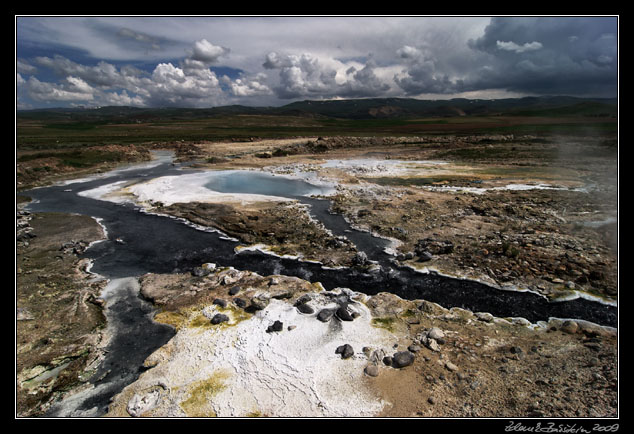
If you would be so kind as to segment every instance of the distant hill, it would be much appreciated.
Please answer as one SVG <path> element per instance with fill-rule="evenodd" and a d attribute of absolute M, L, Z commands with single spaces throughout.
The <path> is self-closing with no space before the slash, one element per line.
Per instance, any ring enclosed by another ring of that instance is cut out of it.
<path fill-rule="evenodd" d="M 531 97 L 488 100 L 479 99 L 422 100 L 410 98 L 380 98 L 320 101 L 312 100 L 298 101 L 279 107 L 252 107 L 236 105 L 207 108 L 144 108 L 120 106 L 112 106 L 88 109 L 74 108 L 59 108 L 28 110 L 17 110 L 17 119 L 27 119 L 51 122 L 119 122 L 124 123 L 157 121 L 163 119 L 178 120 L 237 115 L 273 115 L 359 119 L 434 117 L 474 116 L 493 115 L 538 116 L 616 116 L 618 111 L 617 99 L 578 98 L 565 96 Z"/>

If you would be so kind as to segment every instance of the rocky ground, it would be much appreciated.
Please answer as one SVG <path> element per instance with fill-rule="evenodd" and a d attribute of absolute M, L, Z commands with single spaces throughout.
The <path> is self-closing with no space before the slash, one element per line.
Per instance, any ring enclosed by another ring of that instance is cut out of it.
<path fill-rule="evenodd" d="M 386 293 L 370 297 L 340 289 L 329 292 L 300 279 L 279 276 L 261 276 L 202 264 L 195 274 L 148 275 L 141 278 L 142 294 L 159 308 L 156 320 L 176 327 L 176 337 L 146 360 L 149 370 L 114 399 L 109 416 L 308 416 L 467 417 L 616 417 L 618 409 L 618 337 L 615 331 L 580 322 L 555 320 L 536 326 L 517 319 L 501 319 L 457 309 L 448 310 L 423 300 L 407 301 Z M 239 144 L 180 143 L 173 146 L 182 160 L 195 159 L 200 168 L 258 167 L 276 173 L 314 172 L 341 183 L 332 208 L 357 226 L 396 240 L 395 259 L 412 266 L 478 279 L 503 287 L 529 289 L 553 298 L 583 293 L 615 304 L 618 298 L 617 145 L 613 138 L 508 136 L 470 137 L 437 136 L 416 138 L 316 138 Z M 73 250 L 100 236 L 58 230 L 53 216 L 18 216 L 18 288 L 17 307 L 18 407 L 20 415 L 35 415 L 54 394 L 70 388 L 62 380 L 79 383 L 98 359 L 98 329 L 104 324 L 98 297 L 100 286 L 53 270 L 78 269 Z M 275 252 L 348 266 L 355 248 L 327 234 L 300 206 L 272 202 L 245 205 L 173 204 L 163 210 L 205 226 L 213 226 L 249 244 L 265 243 Z M 318 166 L 329 159 L 370 158 L 386 160 L 443 161 L 446 165 L 423 165 L 418 174 Z M 552 187 L 544 189 L 508 190 L 502 187 L 510 183 Z M 55 318 L 89 311 L 80 321 L 61 323 Z M 47 268 L 35 260 L 35 249 L 46 253 Z M 44 308 L 49 301 L 68 304 L 53 310 Z M 28 236 L 30 226 L 37 237 Z"/>
<path fill-rule="evenodd" d="M 301 279 L 278 276 L 261 276 L 233 269 L 209 269 L 205 275 L 144 275 L 141 293 L 161 308 L 155 319 L 179 330 L 175 338 L 145 361 L 150 369 L 114 399 L 109 415 L 115 417 L 141 416 L 298 417 L 312 416 L 345 417 L 615 417 L 617 410 L 617 368 L 616 333 L 590 324 L 554 320 L 535 328 L 524 322 L 456 309 L 449 310 L 423 300 L 406 301 L 386 292 L 370 297 L 340 289 L 325 291 Z"/>
<path fill-rule="evenodd" d="M 105 281 L 95 281 L 85 270 L 89 263 L 77 257 L 91 242 L 102 238 L 103 234 L 99 225 L 91 217 L 50 213 L 34 215 L 20 209 L 17 214 L 16 268 L 16 392 L 17 415 L 22 416 L 34 416 L 41 415 L 50 402 L 85 383 L 102 358 L 102 349 L 106 340 L 103 334 L 106 321 L 102 311 L 104 302 L 99 297 Z"/>
<path fill-rule="evenodd" d="M 350 264 L 357 249 L 346 239 L 334 236 L 325 229 L 323 225 L 311 219 L 305 207 L 295 203 L 281 202 L 264 202 L 223 204 L 191 202 L 193 203 L 179 203 L 161 207 L 159 212 L 185 219 L 199 225 L 218 229 L 226 234 L 236 238 L 246 245 L 265 244 L 274 254 L 281 255 L 300 256 L 306 260 L 318 261 L 330 266 L 345 264 Z"/>

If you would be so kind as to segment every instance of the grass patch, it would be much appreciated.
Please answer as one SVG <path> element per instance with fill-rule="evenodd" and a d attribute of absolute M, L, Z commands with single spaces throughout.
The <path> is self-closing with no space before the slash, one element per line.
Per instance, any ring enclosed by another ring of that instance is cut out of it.
<path fill-rule="evenodd" d="M 387 177 L 365 178 L 361 178 L 362 180 L 384 186 L 425 186 L 437 184 L 450 184 L 481 181 L 477 178 L 469 177 L 459 177 L 451 175 L 453 176 L 440 176 L 418 177 Z"/>
<path fill-rule="evenodd" d="M 375 318 L 371 320 L 372 325 L 376 327 L 385 329 L 391 332 L 394 332 L 394 327 L 396 319 L 388 317 L 383 317 L 385 318 Z"/>
<path fill-rule="evenodd" d="M 41 152 L 22 155 L 17 158 L 17 163 L 32 161 L 47 158 L 56 158 L 62 165 L 79 168 L 91 167 L 102 163 L 115 162 L 119 162 L 122 160 L 122 156 L 118 153 L 112 152 L 105 152 L 97 150 L 76 150 L 78 151 L 60 152 Z"/>
<path fill-rule="evenodd" d="M 190 390 L 188 399 L 180 403 L 181 408 L 184 410 L 188 417 L 217 417 L 210 405 L 214 396 L 226 388 L 225 381 L 229 376 L 227 372 L 217 371 L 210 377 L 204 380 L 194 383 Z"/>

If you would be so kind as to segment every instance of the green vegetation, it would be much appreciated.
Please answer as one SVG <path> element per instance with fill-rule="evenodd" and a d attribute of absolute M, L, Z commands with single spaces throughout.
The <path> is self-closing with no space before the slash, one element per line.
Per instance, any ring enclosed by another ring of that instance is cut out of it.
<path fill-rule="evenodd" d="M 55 158 L 59 160 L 62 165 L 79 168 L 86 167 L 91 167 L 100 163 L 119 162 L 122 160 L 122 154 L 115 152 L 110 152 L 98 150 L 76 150 L 78 151 L 64 152 L 41 152 L 29 154 L 25 154 L 18 156 L 17 161 L 19 163 L 45 158 Z"/>
<path fill-rule="evenodd" d="M 229 106 L 204 109 L 176 108 L 148 109 L 128 107 L 104 107 L 96 109 L 58 109 L 17 111 L 17 150 L 58 149 L 110 144 L 135 144 L 167 142 L 264 138 L 279 138 L 301 136 L 404 136 L 438 134 L 477 134 L 504 133 L 527 134 L 600 134 L 617 131 L 617 111 L 616 100 L 587 100 L 565 97 L 475 100 L 458 99 L 439 101 L 391 98 L 335 101 L 304 101 L 292 103 L 282 107 L 257 107 Z"/>

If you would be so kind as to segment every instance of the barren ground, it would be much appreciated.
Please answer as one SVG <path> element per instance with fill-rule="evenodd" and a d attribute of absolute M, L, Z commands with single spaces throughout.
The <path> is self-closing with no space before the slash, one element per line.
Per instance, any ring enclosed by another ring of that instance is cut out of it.
<path fill-rule="evenodd" d="M 215 169 L 257 167 L 278 173 L 310 170 L 341 183 L 332 210 L 346 216 L 354 225 L 397 240 L 397 260 L 417 268 L 435 269 L 444 273 L 480 279 L 498 286 L 531 290 L 553 298 L 582 294 L 614 303 L 618 300 L 617 141 L 598 137 L 436 136 L 410 139 L 326 138 L 240 143 L 182 143 L 174 146 L 180 159 L 196 159 L 200 168 Z M 422 300 L 406 301 L 385 293 L 362 300 L 371 313 L 370 324 L 393 336 L 394 346 L 382 349 L 387 356 L 416 344 L 413 364 L 397 369 L 371 358 L 371 352 L 356 348 L 353 358 L 359 365 L 358 386 L 385 403 L 375 417 L 616 417 L 618 408 L 618 337 L 616 332 L 588 324 L 553 320 L 538 327 L 528 327 L 523 321 L 492 318 L 457 309 L 447 310 Z M 79 368 L 64 367 L 54 381 L 46 378 L 36 394 L 26 384 L 42 372 L 66 363 L 70 354 L 90 354 L 99 345 L 95 332 L 103 323 L 99 305 L 90 301 L 98 297 L 99 285 L 75 287 L 72 271 L 78 267 L 73 255 L 56 252 L 65 240 L 98 239 L 98 232 L 77 233 L 94 226 L 89 222 L 45 236 L 56 227 L 52 216 L 35 216 L 31 222 L 37 235 L 27 246 L 18 245 L 18 306 L 49 321 L 19 320 L 17 329 L 18 385 L 18 414 L 31 415 L 59 389 L 66 374 L 77 378 L 96 356 L 71 359 Z M 181 336 L 199 329 L 210 332 L 215 329 L 201 313 L 218 298 L 228 301 L 227 313 L 236 324 L 267 314 L 267 308 L 249 311 L 254 296 L 264 292 L 291 307 L 302 294 L 323 295 L 314 285 L 283 277 L 241 275 L 229 284 L 221 279 L 226 270 L 217 270 L 204 278 L 186 275 L 152 275 L 142 278 L 142 293 L 160 308 L 156 320 L 176 326 Z M 297 254 L 337 265 L 349 265 L 354 249 L 334 243 L 298 207 L 291 216 L 283 204 L 217 205 L 174 204 L 166 211 L 205 225 L 219 228 L 249 244 L 265 243 L 280 254 Z M 221 379 L 204 389 L 197 382 L 173 378 L 166 375 L 187 349 L 173 344 L 147 359 L 150 369 L 116 398 L 110 415 L 187 415 L 187 409 L 199 411 L 201 392 L 206 412 L 222 416 L 219 394 L 230 381 Z M 385 160 L 442 161 L 447 164 L 421 167 L 419 173 L 398 174 L 323 168 L 317 165 L 328 160 L 371 157 Z M 75 331 L 60 336 L 58 315 L 76 315 L 82 310 L 82 321 L 72 323 Z M 420 340 L 434 326 L 445 332 L 434 351 Z M 254 408 L 232 416 L 277 416 L 271 408 Z M 233 286 L 250 289 L 240 294 L 246 302 L 246 311 L 227 294 Z M 552 188 L 518 190 L 496 189 L 510 184 L 547 185 Z M 70 295 L 61 298 L 51 275 L 64 274 L 63 292 Z M 43 299 L 71 304 L 54 310 L 44 309 Z M 376 376 L 363 374 L 363 366 L 377 365 Z M 36 252 L 46 254 L 46 267 L 37 262 Z M 348 416 L 355 416 L 358 409 L 350 408 Z M 222 358 L 222 347 L 213 354 Z M 294 333 L 286 328 L 279 333 Z"/>

